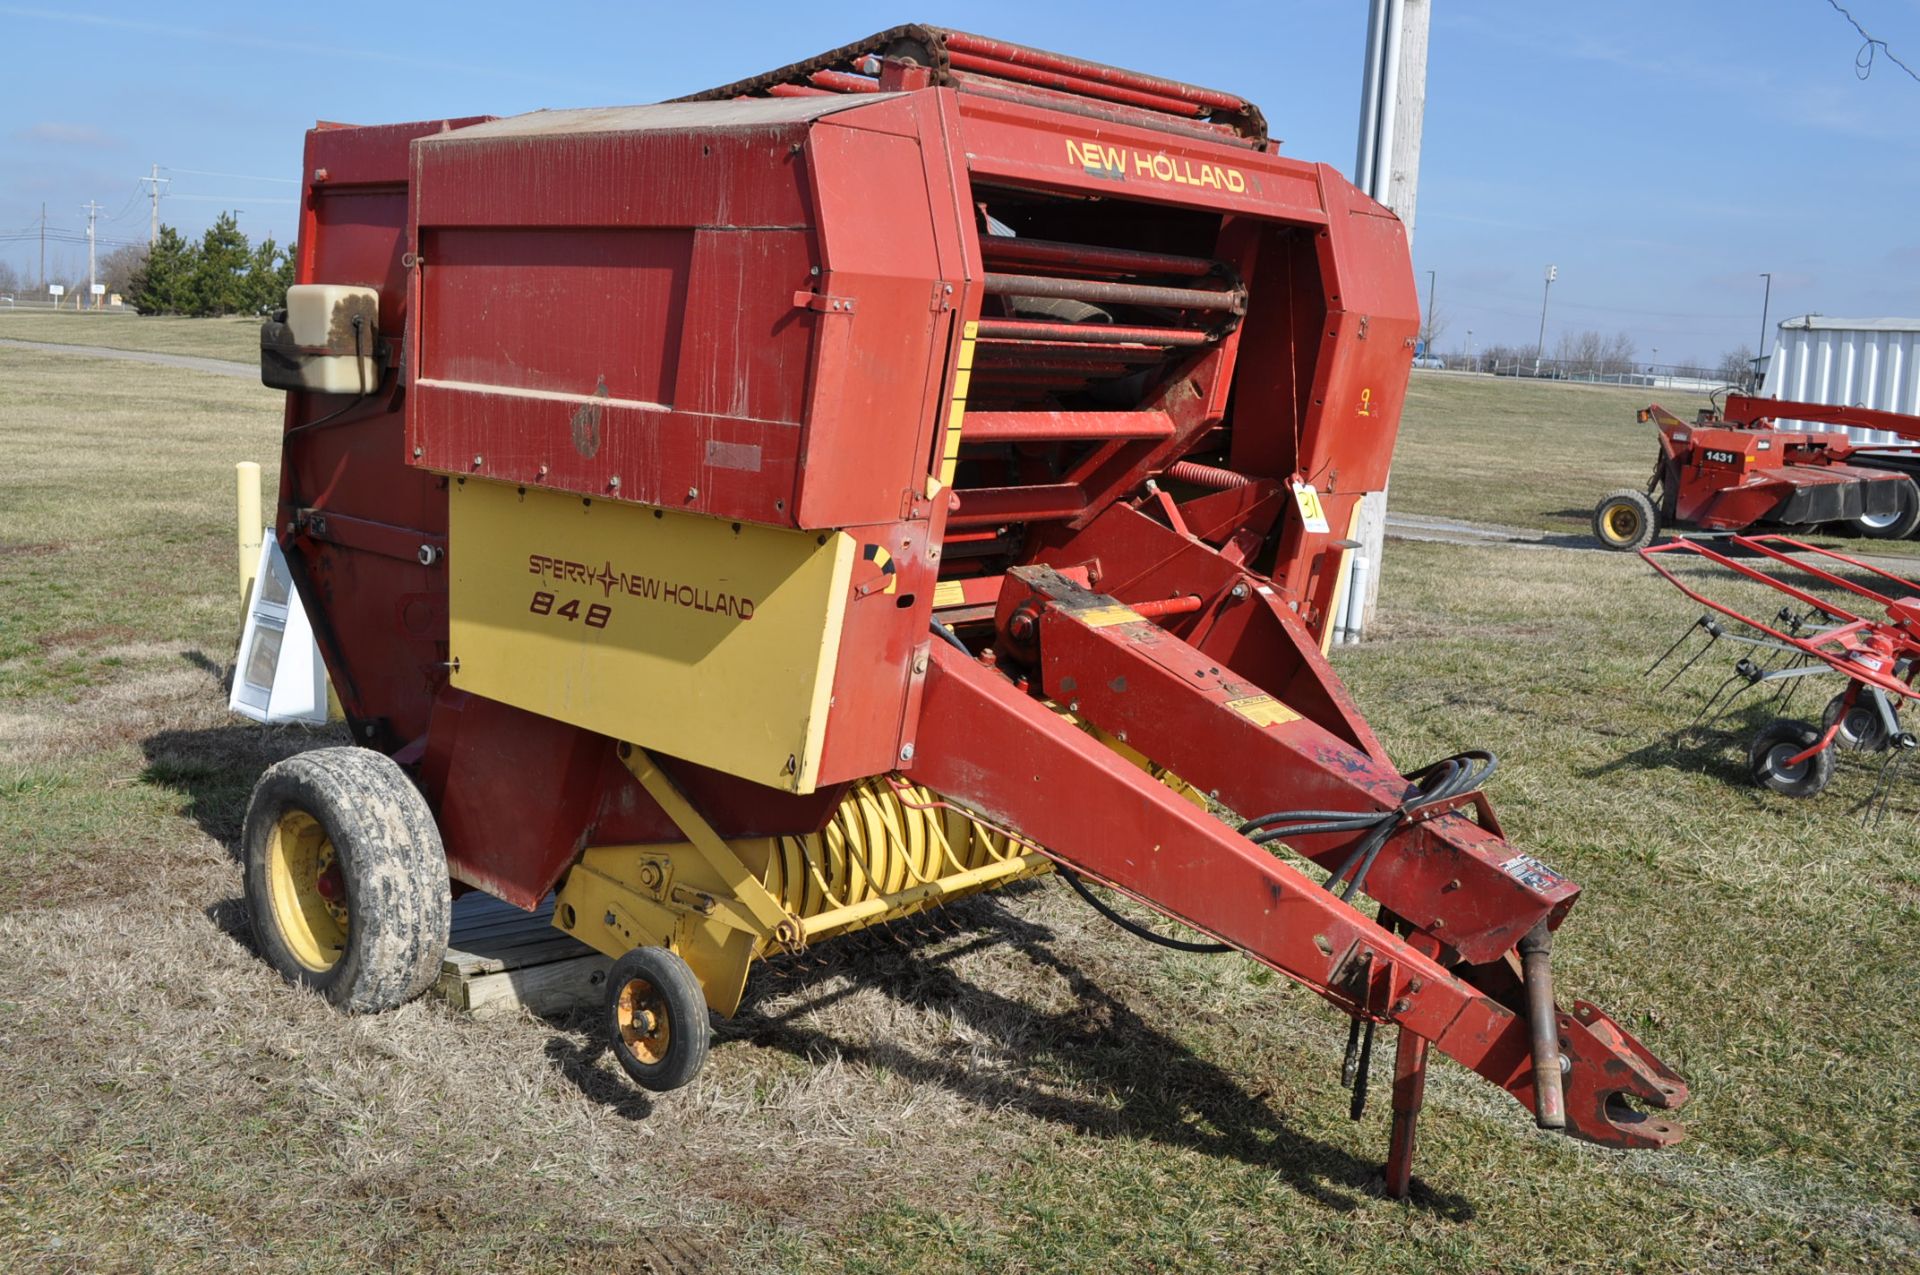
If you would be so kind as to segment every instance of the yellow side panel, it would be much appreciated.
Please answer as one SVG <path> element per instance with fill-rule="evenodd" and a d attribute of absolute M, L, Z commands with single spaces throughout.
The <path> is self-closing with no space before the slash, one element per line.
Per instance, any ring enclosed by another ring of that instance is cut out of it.
<path fill-rule="evenodd" d="M 452 686 L 774 787 L 807 793 L 814 790 L 856 545 L 846 534 L 793 531 L 466 479 L 450 487 L 449 543 Z"/>

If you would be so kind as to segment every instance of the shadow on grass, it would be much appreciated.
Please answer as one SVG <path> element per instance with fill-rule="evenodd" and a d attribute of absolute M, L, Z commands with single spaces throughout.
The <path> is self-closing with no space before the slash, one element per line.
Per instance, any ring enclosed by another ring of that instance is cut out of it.
<path fill-rule="evenodd" d="M 317 748 L 349 744 L 344 727 L 263 726 L 246 722 L 204 729 L 160 731 L 140 741 L 146 763 L 139 778 L 145 783 L 172 789 L 187 797 L 187 813 L 206 834 L 222 844 L 237 860 L 246 807 L 261 772 L 287 757 Z"/>
<path fill-rule="evenodd" d="M 832 1056 L 897 1074 L 913 1082 L 940 1085 L 985 1110 L 1010 1108 L 1094 1137 L 1147 1140 L 1241 1162 L 1276 1175 L 1300 1193 L 1331 1209 L 1348 1213 L 1381 1191 L 1380 1167 L 1287 1125 L 1264 1094 L 1250 1092 L 1227 1070 L 1201 1058 L 1053 950 L 1053 931 L 1010 914 L 997 898 L 984 897 L 829 944 L 800 958 L 782 958 L 758 968 L 738 1018 L 720 1028 L 723 1036 L 782 1050 L 810 1063 Z M 989 1071 L 893 1040 L 845 1038 L 803 1022 L 808 1015 L 864 990 L 875 990 L 906 1006 L 936 1009 L 1021 1053 L 1028 1078 Z M 968 982 L 951 969 L 955 958 L 1001 944 L 1067 982 L 1076 1000 L 1071 1008 L 1051 1013 Z M 1476 1214 L 1468 1199 L 1415 1182 L 1411 1205 L 1458 1222 Z M 765 1003 L 788 994 L 803 998 L 791 1008 L 769 1012 Z M 1068 1082 L 1049 1085 L 1029 1077 L 1050 1072 Z"/>
<path fill-rule="evenodd" d="M 610 1048 L 598 1031 L 597 1020 L 589 1030 L 584 1044 L 567 1036 L 551 1036 L 544 1048 L 545 1054 L 566 1079 L 586 1097 L 618 1116 L 635 1121 L 644 1120 L 653 1114 L 653 1103 L 646 1093 L 620 1075 L 601 1069 L 596 1063 Z M 587 1016 L 581 1013 L 577 1018 L 584 1020 Z"/>

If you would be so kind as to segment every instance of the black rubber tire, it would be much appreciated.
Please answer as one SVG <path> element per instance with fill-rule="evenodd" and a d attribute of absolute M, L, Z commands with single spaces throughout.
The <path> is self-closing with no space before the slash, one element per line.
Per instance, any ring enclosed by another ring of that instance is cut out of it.
<path fill-rule="evenodd" d="M 1808 723 L 1787 719 L 1775 719 L 1767 724 L 1754 739 L 1749 752 L 1749 774 L 1757 785 L 1790 797 L 1810 798 L 1822 791 L 1831 779 L 1834 767 L 1833 747 L 1828 747 L 1791 769 L 1784 767 L 1784 760 L 1810 747 L 1819 740 L 1822 732 Z"/>
<path fill-rule="evenodd" d="M 1862 698 L 1836 734 L 1833 743 L 1835 747 L 1851 751 L 1880 752 L 1893 742 L 1873 705 Z M 1829 726 L 1840 716 L 1845 698 L 1845 691 L 1832 698 L 1823 713 L 1821 721 L 1822 728 Z"/>
<path fill-rule="evenodd" d="M 1898 511 L 1891 520 L 1877 523 L 1862 519 L 1848 520 L 1844 525 L 1854 534 L 1862 538 L 1880 540 L 1896 540 L 1908 538 L 1920 527 L 1920 488 L 1909 478 L 1898 486 L 1900 494 Z"/>
<path fill-rule="evenodd" d="M 1636 551 L 1651 544 L 1659 533 L 1659 515 L 1650 497 L 1644 491 L 1624 489 L 1609 494 L 1596 505 L 1592 520 L 1592 533 L 1604 548 L 1620 551 Z"/>
<path fill-rule="evenodd" d="M 664 947 L 646 946 L 632 949 L 616 961 L 607 975 L 602 1027 L 616 1059 L 638 1086 L 659 1093 L 685 1086 L 697 1076 L 708 1056 L 712 1033 L 709 1011 L 700 983 L 684 959 Z M 642 1007 L 657 1016 L 653 1044 L 637 1052 L 625 1028 L 632 1026 L 632 1011 Z M 622 1007 L 629 988 L 633 988 L 634 1000 Z"/>
<path fill-rule="evenodd" d="M 244 891 L 258 948 L 267 961 L 291 982 L 312 988 L 338 1008 L 358 1014 L 393 1009 L 424 992 L 437 978 L 450 933 L 451 898 L 446 856 L 435 821 L 423 797 L 396 763 L 381 753 L 350 746 L 301 753 L 269 768 L 254 787 L 243 833 Z M 295 955 L 302 938 L 276 904 L 274 890 L 277 831 L 305 817 L 318 824 L 331 848 L 339 885 L 344 887 L 344 940 L 332 965 L 321 969 Z"/>

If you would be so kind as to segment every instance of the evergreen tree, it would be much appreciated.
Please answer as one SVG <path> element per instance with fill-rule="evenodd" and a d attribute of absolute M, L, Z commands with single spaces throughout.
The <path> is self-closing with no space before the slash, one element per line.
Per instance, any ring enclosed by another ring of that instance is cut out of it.
<path fill-rule="evenodd" d="M 273 238 L 268 237 L 252 250 L 246 279 L 247 313 L 267 314 L 284 306 L 286 290 L 293 284 L 293 266 L 291 254 L 281 249 Z"/>
<path fill-rule="evenodd" d="M 240 230 L 233 214 L 223 212 L 203 236 L 193 262 L 189 286 L 190 305 L 187 313 L 199 315 L 220 315 L 246 312 L 251 309 L 247 278 L 253 260 L 246 237 Z"/>
<path fill-rule="evenodd" d="M 190 312 L 189 282 L 195 266 L 195 251 L 171 226 L 162 226 L 152 248 L 128 284 L 128 301 L 142 314 L 181 314 Z"/>
<path fill-rule="evenodd" d="M 196 316 L 269 313 L 284 306 L 286 290 L 293 284 L 293 255 L 270 237 L 253 247 L 231 214 L 223 213 L 197 244 L 186 241 L 172 226 L 161 226 L 154 245 L 127 281 L 127 299 L 141 314 L 174 314 Z"/>

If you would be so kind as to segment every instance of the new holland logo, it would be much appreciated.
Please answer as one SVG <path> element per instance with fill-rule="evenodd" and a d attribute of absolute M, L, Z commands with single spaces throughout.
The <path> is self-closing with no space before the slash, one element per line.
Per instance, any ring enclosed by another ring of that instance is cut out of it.
<path fill-rule="evenodd" d="M 1065 139 L 1069 162 L 1091 176 L 1107 180 L 1147 179 L 1174 185 L 1191 186 L 1240 194 L 1247 190 L 1247 178 L 1240 170 L 1227 166 L 1098 142 Z"/>

